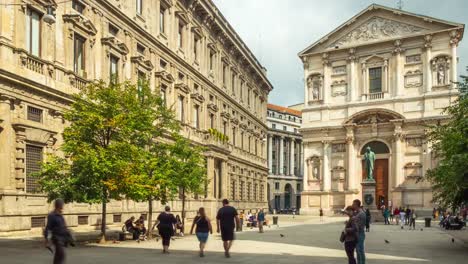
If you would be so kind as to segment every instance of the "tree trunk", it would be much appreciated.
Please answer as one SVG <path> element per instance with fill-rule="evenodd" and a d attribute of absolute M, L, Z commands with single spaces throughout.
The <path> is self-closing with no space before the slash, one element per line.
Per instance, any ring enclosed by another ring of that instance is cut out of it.
<path fill-rule="evenodd" d="M 106 207 L 107 203 L 107 198 L 105 194 L 102 201 L 102 207 L 101 224 L 101 234 L 100 243 L 105 243 L 106 241 L 105 234 L 106 236 L 106 217 L 107 209 Z"/>
<path fill-rule="evenodd" d="M 186 199 L 185 194 L 185 187 L 183 187 L 182 190 L 182 225 L 183 229 L 182 227 L 182 232 L 185 230 L 183 230 L 185 227 L 185 197 Z"/>
<path fill-rule="evenodd" d="M 148 204 L 148 209 L 149 207 L 148 213 L 147 236 L 150 240 L 152 237 L 152 227 L 153 223 L 152 222 L 153 206 L 153 202 L 152 197 L 149 197 Z"/>

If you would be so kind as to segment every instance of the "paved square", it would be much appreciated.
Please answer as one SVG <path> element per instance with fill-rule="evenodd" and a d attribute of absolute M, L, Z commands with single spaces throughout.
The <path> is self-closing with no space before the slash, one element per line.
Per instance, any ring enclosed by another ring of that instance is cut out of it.
<path fill-rule="evenodd" d="M 277 228 L 266 228 L 266 233 L 262 234 L 249 230 L 238 234 L 237 239 L 232 249 L 232 259 L 225 259 L 222 250 L 222 245 L 218 235 L 211 236 L 208 242 L 205 259 L 197 256 L 198 243 L 193 235 L 172 241 L 170 255 L 161 255 L 161 245 L 154 240 L 138 243 L 132 241 L 118 244 L 96 245 L 83 245 L 69 249 L 67 263 L 74 264 L 119 263 L 157 263 L 163 260 L 167 263 L 276 263 L 348 263 L 342 245 L 339 241 L 339 235 L 342 228 L 342 220 L 333 219 L 321 224 L 317 219 L 308 219 Z M 465 263 L 468 256 L 468 246 L 459 240 L 451 241 L 452 237 L 437 227 L 420 230 L 423 223 L 418 223 L 419 227 L 415 231 L 402 230 L 397 226 L 372 225 L 366 239 L 367 263 L 377 263 L 382 264 L 399 262 L 407 264 L 416 263 L 442 263 L 446 264 Z M 2 238 L 0 245 L 2 263 L 15 264 L 36 263 L 51 263 L 52 256 L 36 242 L 26 241 L 19 241 L 13 242 Z M 384 239 L 388 240 L 390 244 L 385 244 Z M 459 232 L 468 232 L 464 230 Z"/>

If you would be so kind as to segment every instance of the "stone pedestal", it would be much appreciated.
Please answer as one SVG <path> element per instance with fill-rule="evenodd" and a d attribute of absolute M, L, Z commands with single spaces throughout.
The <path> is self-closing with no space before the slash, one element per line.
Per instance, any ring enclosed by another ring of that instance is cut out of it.
<path fill-rule="evenodd" d="M 365 211 L 365 209 L 369 209 L 371 214 L 371 222 L 379 221 L 379 222 L 384 220 L 381 211 L 377 208 L 376 203 L 376 197 L 375 193 L 376 189 L 376 183 L 374 179 L 369 180 L 368 178 L 361 183 L 362 187 L 362 205 Z"/>

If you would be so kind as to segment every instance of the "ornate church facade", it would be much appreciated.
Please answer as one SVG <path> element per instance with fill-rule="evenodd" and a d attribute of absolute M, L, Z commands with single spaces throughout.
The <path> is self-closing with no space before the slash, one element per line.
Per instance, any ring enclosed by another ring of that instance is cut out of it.
<path fill-rule="evenodd" d="M 372 5 L 298 54 L 304 65 L 305 91 L 305 103 L 301 130 L 304 147 L 304 181 L 302 195 L 302 213 L 318 214 L 321 207 L 326 214 L 332 214 L 351 204 L 353 199 L 362 199 L 361 183 L 365 176 L 363 169 L 363 155 L 368 145 L 375 152 L 374 177 L 376 181 L 376 206 L 407 206 L 422 211 L 433 208 L 431 186 L 424 179 L 425 171 L 435 166 L 437 162 L 426 137 L 429 126 L 443 122 L 447 118 L 441 111 L 456 100 L 458 92 L 454 83 L 457 79 L 457 47 L 463 36 L 464 25 L 377 5 Z"/>

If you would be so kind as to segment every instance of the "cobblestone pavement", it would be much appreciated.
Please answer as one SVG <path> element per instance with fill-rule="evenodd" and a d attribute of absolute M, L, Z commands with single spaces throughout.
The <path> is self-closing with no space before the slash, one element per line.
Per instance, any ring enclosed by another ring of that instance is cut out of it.
<path fill-rule="evenodd" d="M 333 218 L 327 219 L 322 223 L 316 218 L 306 218 L 302 217 L 283 221 L 279 227 L 267 228 L 265 233 L 261 234 L 249 229 L 244 232 L 237 234 L 237 239 L 232 249 L 232 259 L 225 259 L 222 250 L 222 245 L 218 235 L 211 236 L 208 242 L 205 259 L 197 256 L 198 244 L 195 237 L 189 236 L 172 241 L 171 254 L 165 256 L 161 252 L 161 245 L 154 240 L 137 243 L 132 241 L 115 244 L 98 245 L 94 244 L 82 245 L 68 250 L 67 263 L 71 264 L 122 263 L 156 263 L 164 261 L 166 263 L 269 263 L 347 263 L 346 255 L 338 238 L 343 226 L 342 219 Z M 370 233 L 366 233 L 366 248 L 368 263 L 379 263 L 385 264 L 397 261 L 407 264 L 418 263 L 465 263 L 468 256 L 468 246 L 456 238 L 452 244 L 452 236 L 436 227 L 424 228 L 421 232 L 422 223 L 418 223 L 416 230 L 402 230 L 397 226 L 372 225 Z M 0 263 L 11 264 L 22 263 L 51 263 L 52 255 L 36 241 L 0 239 Z M 389 240 L 389 245 L 383 240 Z M 468 232 L 466 229 L 459 232 Z"/>

